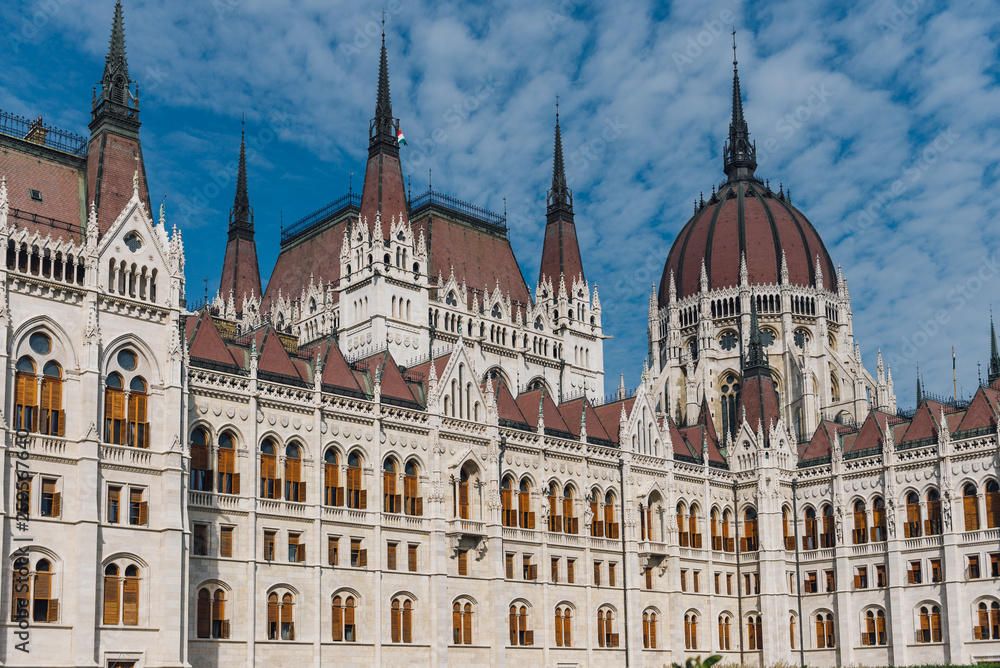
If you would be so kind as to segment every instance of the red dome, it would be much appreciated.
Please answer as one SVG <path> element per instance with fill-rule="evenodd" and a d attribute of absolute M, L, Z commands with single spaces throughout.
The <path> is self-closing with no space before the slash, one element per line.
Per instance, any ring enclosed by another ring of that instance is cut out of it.
<path fill-rule="evenodd" d="M 772 192 L 761 182 L 750 176 L 750 179 L 734 179 L 723 185 L 718 193 L 701 207 L 678 234 L 667 258 L 658 293 L 659 304 L 664 307 L 669 301 L 670 273 L 673 271 L 678 301 L 699 292 L 701 265 L 704 258 L 709 290 L 738 286 L 740 281 L 740 256 L 745 252 L 750 285 L 780 284 L 782 250 L 785 254 L 790 285 L 815 285 L 815 267 L 817 254 L 820 259 L 824 287 L 831 292 L 835 291 L 835 268 L 818 233 L 804 215 L 789 203 L 786 197 Z"/>

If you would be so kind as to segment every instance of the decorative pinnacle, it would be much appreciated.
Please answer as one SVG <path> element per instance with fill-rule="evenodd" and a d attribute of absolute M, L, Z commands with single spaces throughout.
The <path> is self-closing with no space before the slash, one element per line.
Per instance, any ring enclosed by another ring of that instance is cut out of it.
<path fill-rule="evenodd" d="M 103 78 L 103 83 L 108 86 L 116 74 L 122 74 L 128 83 L 128 77 L 124 33 L 122 6 L 120 0 L 116 3 L 108 53 Z"/>
<path fill-rule="evenodd" d="M 991 384 L 1000 378 L 1000 353 L 998 353 L 998 347 L 996 333 L 991 308 L 991 313 L 990 317 L 991 321 L 990 333 L 991 341 L 991 353 L 988 371 L 988 382 Z"/>
<path fill-rule="evenodd" d="M 377 145 L 381 145 L 398 156 L 398 146 L 395 131 L 397 127 L 392 114 L 389 83 L 387 56 L 384 27 L 383 22 L 382 40 L 379 73 L 377 100 L 374 118 L 371 123 L 370 132 L 370 151 Z"/>
<path fill-rule="evenodd" d="M 770 369 L 762 341 L 758 320 L 758 316 L 755 297 L 751 293 L 751 313 L 749 341 L 743 374 L 744 379 L 755 376 L 762 376 L 770 378 Z"/>
<path fill-rule="evenodd" d="M 548 194 L 548 212 L 552 213 L 561 210 L 572 216 L 572 194 L 568 187 L 565 173 L 558 104 L 558 95 L 556 101 L 556 118 L 554 148 L 553 173 L 551 188 Z"/>
<path fill-rule="evenodd" d="M 241 139 L 237 184 L 233 208 L 230 217 L 230 231 L 235 227 L 244 227 L 252 230 L 252 212 L 249 201 L 248 193 L 245 142 L 245 120 L 242 120 Z"/>

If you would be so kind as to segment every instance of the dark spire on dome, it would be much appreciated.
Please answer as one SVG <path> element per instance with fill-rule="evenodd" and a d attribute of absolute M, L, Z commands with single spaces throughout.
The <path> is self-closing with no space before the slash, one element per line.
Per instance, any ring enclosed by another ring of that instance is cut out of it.
<path fill-rule="evenodd" d="M 568 216 L 571 221 L 573 215 L 572 200 L 572 193 L 568 187 L 565 173 L 557 97 L 556 110 L 556 116 L 553 171 L 552 184 L 547 198 L 548 204 L 547 210 L 549 218 L 560 212 Z"/>
<path fill-rule="evenodd" d="M 384 21 L 383 17 L 382 41 L 377 98 L 375 114 L 370 126 L 370 156 L 383 151 L 398 157 L 399 151 L 396 136 L 398 125 L 392 116 L 386 46 L 385 42 Z"/>
<path fill-rule="evenodd" d="M 241 142 L 236 193 L 233 207 L 230 214 L 229 227 L 230 237 L 248 232 L 251 240 L 253 236 L 253 212 L 249 200 L 247 184 L 247 177 L 245 143 L 245 131 L 241 130 Z"/>
<path fill-rule="evenodd" d="M 742 100 L 737 67 L 735 32 L 734 28 L 733 34 L 734 68 L 732 110 L 732 118 L 729 131 L 729 138 L 724 147 L 724 171 L 731 181 L 745 179 L 752 176 L 757 165 L 755 143 L 750 142 L 748 127 L 743 114 Z"/>
<path fill-rule="evenodd" d="M 997 338 L 992 313 L 991 311 L 991 325 L 990 329 L 991 349 L 990 361 L 988 371 L 988 381 L 991 385 L 1000 378 L 1000 353 L 998 350 Z"/>
<path fill-rule="evenodd" d="M 743 372 L 744 381 L 750 377 L 761 376 L 771 378 L 768 360 L 764 348 L 759 327 L 755 296 L 751 293 L 751 314 L 749 340 Z"/>

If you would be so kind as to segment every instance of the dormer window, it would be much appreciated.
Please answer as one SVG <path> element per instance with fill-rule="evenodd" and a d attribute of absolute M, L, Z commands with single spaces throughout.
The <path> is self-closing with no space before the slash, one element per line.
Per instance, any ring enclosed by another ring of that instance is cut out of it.
<path fill-rule="evenodd" d="M 42 195 L 40 191 L 35 189 L 29 189 L 30 199 L 36 202 L 42 202 L 43 200 Z"/>

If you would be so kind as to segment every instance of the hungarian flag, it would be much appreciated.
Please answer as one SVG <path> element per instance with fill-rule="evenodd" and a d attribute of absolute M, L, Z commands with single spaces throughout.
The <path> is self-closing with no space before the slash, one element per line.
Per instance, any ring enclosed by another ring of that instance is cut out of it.
<path fill-rule="evenodd" d="M 397 130 L 397 141 L 398 145 L 402 146 L 403 145 L 407 145 L 407 143 L 403 134 L 401 130 Z"/>

